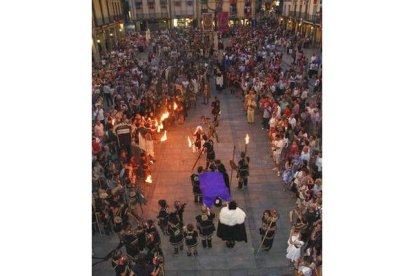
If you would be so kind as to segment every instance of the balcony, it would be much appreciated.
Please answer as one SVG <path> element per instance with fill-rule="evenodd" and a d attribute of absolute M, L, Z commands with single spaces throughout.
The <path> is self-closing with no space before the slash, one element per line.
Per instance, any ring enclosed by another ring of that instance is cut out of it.
<path fill-rule="evenodd" d="M 290 11 L 289 14 L 290 17 L 297 19 L 302 19 L 303 21 L 307 21 L 316 24 L 321 24 L 321 18 L 319 15 L 315 15 L 309 14 L 303 12 L 301 13 L 297 11 Z"/>
<path fill-rule="evenodd" d="M 168 12 L 160 12 L 162 13 L 152 12 L 144 13 L 141 11 L 136 13 L 136 19 L 138 20 L 147 19 L 145 20 L 152 19 L 159 19 L 170 18 Z"/>

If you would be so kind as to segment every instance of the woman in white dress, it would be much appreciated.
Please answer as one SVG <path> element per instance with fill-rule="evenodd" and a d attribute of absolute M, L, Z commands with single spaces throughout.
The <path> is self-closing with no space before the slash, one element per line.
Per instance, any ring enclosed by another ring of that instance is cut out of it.
<path fill-rule="evenodd" d="M 295 227 L 292 227 L 290 232 L 290 236 L 288 241 L 288 245 L 286 257 L 290 260 L 292 264 L 296 263 L 299 259 L 301 255 L 301 248 L 304 244 L 304 243 L 301 239 L 301 237 L 300 230 Z"/>

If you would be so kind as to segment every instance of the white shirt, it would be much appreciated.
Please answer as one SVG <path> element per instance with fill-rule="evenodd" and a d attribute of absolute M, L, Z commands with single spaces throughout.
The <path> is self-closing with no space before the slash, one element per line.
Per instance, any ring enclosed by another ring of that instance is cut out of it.
<path fill-rule="evenodd" d="M 282 139 L 278 140 L 275 140 L 272 142 L 275 153 L 281 154 L 279 153 L 281 153 L 284 146 L 284 140 Z"/>
<path fill-rule="evenodd" d="M 97 115 L 97 120 L 101 121 L 104 120 L 104 112 L 102 108 L 98 110 Z"/>
<path fill-rule="evenodd" d="M 288 121 L 290 125 L 291 125 L 293 129 L 296 127 L 296 119 L 294 117 L 290 117 Z"/>
<path fill-rule="evenodd" d="M 310 158 L 310 153 L 309 151 L 306 153 L 302 151 L 301 156 L 300 155 L 301 160 L 305 160 L 309 162 Z"/>
<path fill-rule="evenodd" d="M 318 171 L 321 172 L 322 170 L 322 157 L 320 157 L 318 156 L 316 160 L 315 164 L 318 168 Z"/>

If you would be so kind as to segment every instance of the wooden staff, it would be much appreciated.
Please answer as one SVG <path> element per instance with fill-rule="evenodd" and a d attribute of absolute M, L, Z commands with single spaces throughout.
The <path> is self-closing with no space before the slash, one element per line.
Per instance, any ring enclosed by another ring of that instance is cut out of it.
<path fill-rule="evenodd" d="M 191 171 L 193 171 L 201 156 L 203 152 L 203 150 L 201 150 L 199 155 L 194 164 Z"/>
<path fill-rule="evenodd" d="M 100 225 L 99 218 L 96 211 L 95 203 L 95 199 L 93 197 L 92 200 L 92 205 L 94 214 L 96 219 L 96 224 L 97 222 L 98 229 L 100 236 L 102 236 L 101 229 L 100 230 Z"/>
<path fill-rule="evenodd" d="M 234 162 L 235 152 L 235 148 L 236 148 L 234 144 L 232 158 L 233 164 Z M 231 170 L 230 185 L 232 182 L 233 169 L 233 167 Z"/>

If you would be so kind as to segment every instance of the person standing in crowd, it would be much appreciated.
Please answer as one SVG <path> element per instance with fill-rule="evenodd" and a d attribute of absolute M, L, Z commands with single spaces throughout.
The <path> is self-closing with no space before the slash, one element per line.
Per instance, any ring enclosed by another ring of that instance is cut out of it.
<path fill-rule="evenodd" d="M 200 236 L 202 240 L 202 244 L 203 248 L 212 248 L 212 236 L 215 230 L 215 226 L 213 222 L 213 221 L 215 217 L 215 213 L 211 211 L 206 206 L 202 206 L 201 209 L 201 214 L 197 216 L 196 215 L 197 228 L 200 234 Z"/>
<path fill-rule="evenodd" d="M 268 251 L 272 248 L 274 237 L 276 233 L 277 229 L 277 222 L 279 218 L 279 216 L 278 212 L 274 209 L 272 210 L 265 210 L 262 217 L 262 225 L 259 230 L 260 232 L 262 244 L 262 249 L 266 251 Z"/>
<path fill-rule="evenodd" d="M 203 92 L 203 103 L 206 105 L 210 104 L 209 103 L 209 99 L 211 94 L 210 91 L 209 84 L 205 83 L 204 85 Z"/>
<path fill-rule="evenodd" d="M 187 256 L 191 256 L 192 255 L 197 256 L 198 254 L 197 248 L 198 242 L 198 234 L 197 230 L 194 229 L 194 225 L 190 223 L 190 224 L 187 225 L 185 230 L 184 233 L 185 242 L 187 247 Z"/>
<path fill-rule="evenodd" d="M 225 245 L 229 248 L 233 248 L 236 241 L 243 241 L 247 242 L 247 238 L 245 226 L 244 222 L 245 222 L 246 215 L 244 211 L 238 207 L 236 201 L 231 201 L 228 206 L 223 207 L 220 211 L 219 217 L 219 221 L 217 231 L 217 236 L 227 243 Z"/>
<path fill-rule="evenodd" d="M 96 126 L 95 124 L 94 131 L 95 137 L 98 137 L 101 141 L 104 138 L 105 134 L 104 125 L 100 122 L 102 121 L 97 121 Z"/>
<path fill-rule="evenodd" d="M 103 93 L 108 106 L 110 106 L 114 105 L 114 103 L 112 95 L 112 90 L 109 84 L 107 83 L 106 83 L 103 88 Z"/>
<path fill-rule="evenodd" d="M 219 71 L 218 70 L 216 77 L 215 76 L 216 85 L 216 89 L 218 93 L 222 93 L 221 92 L 223 88 L 223 80 L 224 82 L 223 74 Z"/>
<path fill-rule="evenodd" d="M 158 201 L 158 203 L 160 207 L 159 213 L 157 217 L 158 219 L 158 224 L 160 228 L 165 235 L 167 234 L 168 222 L 169 213 L 168 212 L 168 206 L 165 200 L 162 199 Z"/>
<path fill-rule="evenodd" d="M 246 101 L 247 109 L 247 120 L 249 124 L 253 124 L 254 122 L 254 115 L 255 109 L 257 106 L 256 102 L 254 98 L 253 94 L 251 94 L 247 96 L 247 103 Z"/>
<path fill-rule="evenodd" d="M 203 147 L 203 151 L 207 153 L 206 160 L 206 169 L 208 169 L 210 165 L 210 164 L 214 163 L 215 158 L 214 143 L 212 139 L 207 137 L 208 136 L 204 134 L 202 137 L 204 141 Z"/>
<path fill-rule="evenodd" d="M 175 213 L 170 213 L 168 223 L 168 233 L 170 237 L 169 240 L 170 244 L 173 246 L 174 250 L 174 254 L 178 254 L 179 250 L 183 250 L 183 238 L 184 238 L 181 225 L 177 214 L 174 212 Z"/>
<path fill-rule="evenodd" d="M 240 156 L 241 158 L 238 162 L 238 169 L 237 173 L 238 181 L 238 189 L 247 188 L 248 183 L 249 169 L 249 164 L 250 158 L 247 156 L 246 156 L 245 152 L 241 152 Z"/>
<path fill-rule="evenodd" d="M 277 175 L 280 176 L 281 174 L 281 167 L 280 169 L 281 157 L 282 151 L 284 147 L 284 141 L 280 136 L 279 134 L 276 134 L 275 138 L 272 142 L 273 159 L 275 163 L 275 167 L 276 168 L 272 169 L 277 171 Z"/>
<path fill-rule="evenodd" d="M 301 239 L 300 229 L 296 228 L 297 227 L 292 227 L 290 233 L 289 239 L 287 243 L 288 243 L 287 253 L 286 256 L 290 261 L 290 265 L 294 266 L 297 265 L 297 261 L 300 259 L 301 255 L 301 248 L 304 244 L 304 243 Z"/>
<path fill-rule="evenodd" d="M 272 109 L 269 103 L 264 103 L 263 115 L 262 124 L 262 130 L 269 130 L 269 122 L 272 115 Z"/>
<path fill-rule="evenodd" d="M 199 176 L 203 171 L 203 167 L 201 166 L 200 165 L 197 169 L 197 174 L 193 173 L 191 176 L 191 180 L 193 189 L 192 189 L 194 197 L 194 202 L 202 204 L 203 202 L 203 198 L 200 186 Z"/>

